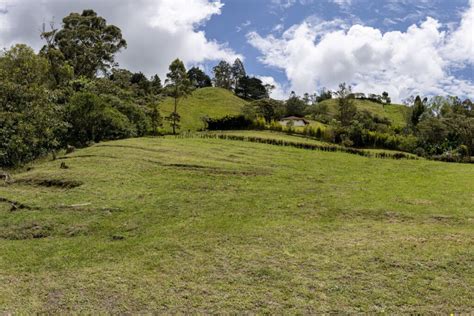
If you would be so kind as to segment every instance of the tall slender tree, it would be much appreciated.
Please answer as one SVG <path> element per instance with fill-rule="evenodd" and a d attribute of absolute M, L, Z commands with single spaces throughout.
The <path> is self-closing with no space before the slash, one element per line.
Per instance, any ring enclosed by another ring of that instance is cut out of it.
<path fill-rule="evenodd" d="M 419 95 L 415 99 L 413 106 L 411 110 L 410 122 L 414 128 L 417 126 L 421 119 L 421 117 L 425 112 L 427 109 L 426 102 L 427 104 L 427 99 L 426 97 L 423 101 Z"/>
<path fill-rule="evenodd" d="M 231 69 L 232 73 L 232 88 L 236 91 L 239 87 L 239 81 L 243 78 L 247 76 L 246 73 L 245 68 L 242 62 L 238 57 L 234 62 Z"/>
<path fill-rule="evenodd" d="M 173 61 L 169 67 L 169 72 L 165 83 L 167 92 L 169 96 L 173 97 L 174 101 L 174 110 L 167 119 L 171 124 L 173 130 L 173 134 L 176 134 L 176 130 L 179 129 L 180 116 L 178 113 L 178 104 L 181 98 L 187 97 L 192 91 L 192 85 L 188 77 L 185 66 L 181 60 L 177 59 Z"/>
<path fill-rule="evenodd" d="M 343 83 L 339 85 L 339 89 L 336 93 L 338 100 L 339 114 L 338 112 L 339 119 L 343 127 L 344 126 L 349 126 L 357 112 L 357 109 L 354 103 L 354 99 L 351 96 L 352 90 L 351 86 L 347 86 Z"/>
<path fill-rule="evenodd" d="M 233 89 L 232 88 L 232 68 L 230 64 L 225 61 L 221 61 L 218 65 L 213 68 L 215 86 L 229 90 Z"/>

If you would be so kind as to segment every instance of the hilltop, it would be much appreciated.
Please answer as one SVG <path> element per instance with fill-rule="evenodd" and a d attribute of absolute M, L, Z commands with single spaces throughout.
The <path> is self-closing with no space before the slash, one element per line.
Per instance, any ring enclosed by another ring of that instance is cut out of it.
<path fill-rule="evenodd" d="M 123 313 L 283 313 L 444 313 L 473 310 L 472 274 L 473 194 L 474 181 L 472 165 L 450 164 L 421 160 L 376 159 L 336 152 L 324 152 L 231 140 L 169 137 L 104 142 L 49 161 L 38 162 L 12 175 L 15 183 L 0 185 L 0 284 L 0 313 Z M 301 137 L 277 136 L 289 140 L 301 141 Z M 260 136 L 271 137 L 269 131 Z"/>
<path fill-rule="evenodd" d="M 180 101 L 178 107 L 178 111 L 181 116 L 181 130 L 185 131 L 189 130 L 196 131 L 204 128 L 205 126 L 202 120 L 203 117 L 215 118 L 221 118 L 230 115 L 239 115 L 243 106 L 248 102 L 234 95 L 231 91 L 220 88 L 209 87 L 195 90 L 192 95 Z M 164 117 L 170 114 L 173 110 L 174 104 L 172 98 L 168 98 L 160 105 L 160 109 Z"/>
<path fill-rule="evenodd" d="M 355 99 L 354 102 L 358 110 L 366 110 L 373 114 L 378 116 L 387 118 L 391 121 L 394 126 L 402 127 L 406 125 L 406 117 L 408 113 L 409 109 L 407 106 L 398 104 L 390 104 L 384 105 L 368 100 L 359 100 Z M 334 117 L 338 111 L 338 100 L 336 99 L 326 100 L 320 103 L 328 106 L 329 113 Z"/>

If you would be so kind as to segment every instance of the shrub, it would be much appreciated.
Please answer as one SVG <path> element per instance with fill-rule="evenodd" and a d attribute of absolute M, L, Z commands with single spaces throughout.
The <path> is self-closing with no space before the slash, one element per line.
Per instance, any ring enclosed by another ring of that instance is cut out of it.
<path fill-rule="evenodd" d="M 251 128 L 253 124 L 252 120 L 248 119 L 243 114 L 238 116 L 227 116 L 223 118 L 217 119 L 206 118 L 206 121 L 208 130 L 231 130 L 246 129 Z"/>
<path fill-rule="evenodd" d="M 118 139 L 136 136 L 136 130 L 127 117 L 118 110 L 114 108 L 101 97 L 87 92 L 81 92 L 74 95 L 71 99 L 66 108 L 67 117 L 67 121 L 70 125 L 68 136 L 68 140 L 73 143 L 81 146 L 85 145 L 91 141 L 98 142 L 103 140 Z"/>

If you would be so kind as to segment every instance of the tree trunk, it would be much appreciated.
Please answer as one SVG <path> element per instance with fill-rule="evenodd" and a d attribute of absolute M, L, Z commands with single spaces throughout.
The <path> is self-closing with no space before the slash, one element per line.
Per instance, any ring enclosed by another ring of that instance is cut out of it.
<path fill-rule="evenodd" d="M 176 135 L 176 119 L 177 107 L 178 99 L 179 98 L 175 97 L 174 109 L 173 116 L 173 135 Z"/>

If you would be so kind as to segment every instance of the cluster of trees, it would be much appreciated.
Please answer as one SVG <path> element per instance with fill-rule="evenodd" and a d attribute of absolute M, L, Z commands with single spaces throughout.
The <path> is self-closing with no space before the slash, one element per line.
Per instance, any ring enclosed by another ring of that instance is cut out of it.
<path fill-rule="evenodd" d="M 430 99 L 426 98 L 422 99 L 418 96 L 413 101 L 408 121 L 408 127 L 409 131 L 416 135 L 419 141 L 416 151 L 419 155 L 445 158 L 448 160 L 452 158 L 470 156 L 474 155 L 474 104 L 468 99 L 463 101 L 457 97 L 450 96 L 448 97 L 437 96 Z"/>
<path fill-rule="evenodd" d="M 264 85 L 262 81 L 255 77 L 251 77 L 246 74 L 245 67 L 241 60 L 237 58 L 232 66 L 227 61 L 222 61 L 213 68 L 214 78 L 214 86 L 233 91 L 238 96 L 246 100 L 256 100 L 269 98 L 270 93 L 274 86 L 268 85 Z"/>
<path fill-rule="evenodd" d="M 120 69 L 115 61 L 115 54 L 128 46 L 118 27 L 109 24 L 92 10 L 86 10 L 81 13 L 72 13 L 63 19 L 61 27 L 57 28 L 52 24 L 50 30 L 43 29 L 41 36 L 46 43 L 39 53 L 25 45 L 19 44 L 0 53 L 0 166 L 16 166 L 69 145 L 85 146 L 92 142 L 153 134 L 157 136 L 164 121 L 168 121 L 174 134 L 180 129 L 179 102 L 195 89 L 214 86 L 230 90 L 240 97 L 251 101 L 243 110 L 242 117 L 210 121 L 208 126 L 215 128 L 230 126 L 234 128 L 256 126 L 262 128 L 286 116 L 309 116 L 328 125 L 327 130 L 312 133 L 328 140 L 350 146 L 380 146 L 386 148 L 407 150 L 422 155 L 434 157 L 465 157 L 474 155 L 474 110 L 471 100 L 462 101 L 457 97 L 412 98 L 406 129 L 391 126 L 391 122 L 355 107 L 355 99 L 372 99 L 386 105 L 391 102 L 387 92 L 379 96 L 353 93 L 350 86 L 341 83 L 338 91 L 334 92 L 324 89 L 318 94 L 298 96 L 293 92 L 286 101 L 279 101 L 269 98 L 272 86 L 263 84 L 260 79 L 248 76 L 242 62 L 238 59 L 231 65 L 224 60 L 214 67 L 212 79 L 200 69 L 195 67 L 188 70 L 179 58 L 172 62 L 164 84 L 157 74 L 148 79 L 143 73 Z M 161 118 L 159 104 L 166 96 L 174 98 L 174 109 L 168 117 Z M 337 97 L 338 108 L 336 117 L 330 113 L 326 102 L 321 101 Z"/>
<path fill-rule="evenodd" d="M 71 13 L 63 19 L 60 28 L 51 23 L 49 30 L 44 26 L 41 36 L 45 44 L 38 54 L 26 45 L 18 44 L 0 53 L 0 165 L 9 167 L 19 165 L 69 145 L 82 146 L 102 140 L 141 136 L 149 134 L 158 135 L 165 120 L 176 134 L 180 127 L 179 102 L 195 89 L 216 86 L 231 90 L 238 96 L 248 100 L 268 98 L 271 87 L 263 85 L 261 80 L 247 75 L 243 63 L 238 59 L 231 65 L 222 60 L 213 70 L 214 76 L 213 80 L 203 71 L 195 66 L 186 71 L 185 65 L 178 59 L 172 62 L 164 84 L 157 74 L 149 78 L 140 72 L 136 73 L 120 68 L 115 60 L 116 54 L 128 46 L 119 27 L 109 24 L 93 10 L 85 10 L 81 13 Z M 168 117 L 161 118 L 159 104 L 166 97 L 173 97 L 174 109 Z"/>
<path fill-rule="evenodd" d="M 388 118 L 378 116 L 366 110 L 360 110 L 355 106 L 356 99 L 372 99 L 362 94 L 353 93 L 351 87 L 343 83 L 336 92 L 322 90 L 320 95 L 313 95 L 305 94 L 302 98 L 292 93 L 287 101 L 279 101 L 267 98 L 255 101 L 244 107 L 241 115 L 255 122 L 254 126 L 262 129 L 262 124 L 259 119 L 265 120 L 263 125 L 271 129 L 282 130 L 283 128 L 276 122 L 286 116 L 308 116 L 327 125 L 324 131 L 309 127 L 299 131 L 323 140 L 342 144 L 349 147 L 374 147 L 407 151 L 423 156 L 452 161 L 459 161 L 468 160 L 474 153 L 474 107 L 470 100 L 461 101 L 458 97 L 437 97 L 421 99 L 419 96 L 410 100 L 406 118 L 407 122 L 406 127 L 394 126 Z M 337 101 L 337 114 L 330 113 L 327 103 L 323 101 L 334 97 Z M 380 102 L 387 104 L 391 102 L 387 92 L 380 96 Z M 290 132 L 296 132 L 292 129 L 285 129 Z"/>
<path fill-rule="evenodd" d="M 148 79 L 143 73 L 135 73 L 119 68 L 115 60 L 116 53 L 128 46 L 120 30 L 117 26 L 107 24 L 106 20 L 91 10 L 86 10 L 81 13 L 72 13 L 63 19 L 62 27 L 56 28 L 53 23 L 50 30 L 43 29 L 41 36 L 46 43 L 39 53 L 26 45 L 18 44 L 0 53 L 0 165 L 10 167 L 22 164 L 68 145 L 81 146 L 107 139 L 115 139 L 153 134 L 157 134 L 163 122 L 159 109 L 159 103 L 166 96 L 175 97 L 175 110 L 167 119 L 175 132 L 179 125 L 179 116 L 177 112 L 178 101 L 195 87 L 203 87 L 211 84 L 210 79 L 197 68 L 191 68 L 187 73 L 182 62 L 177 60 L 172 63 L 164 85 L 157 74 Z"/>

